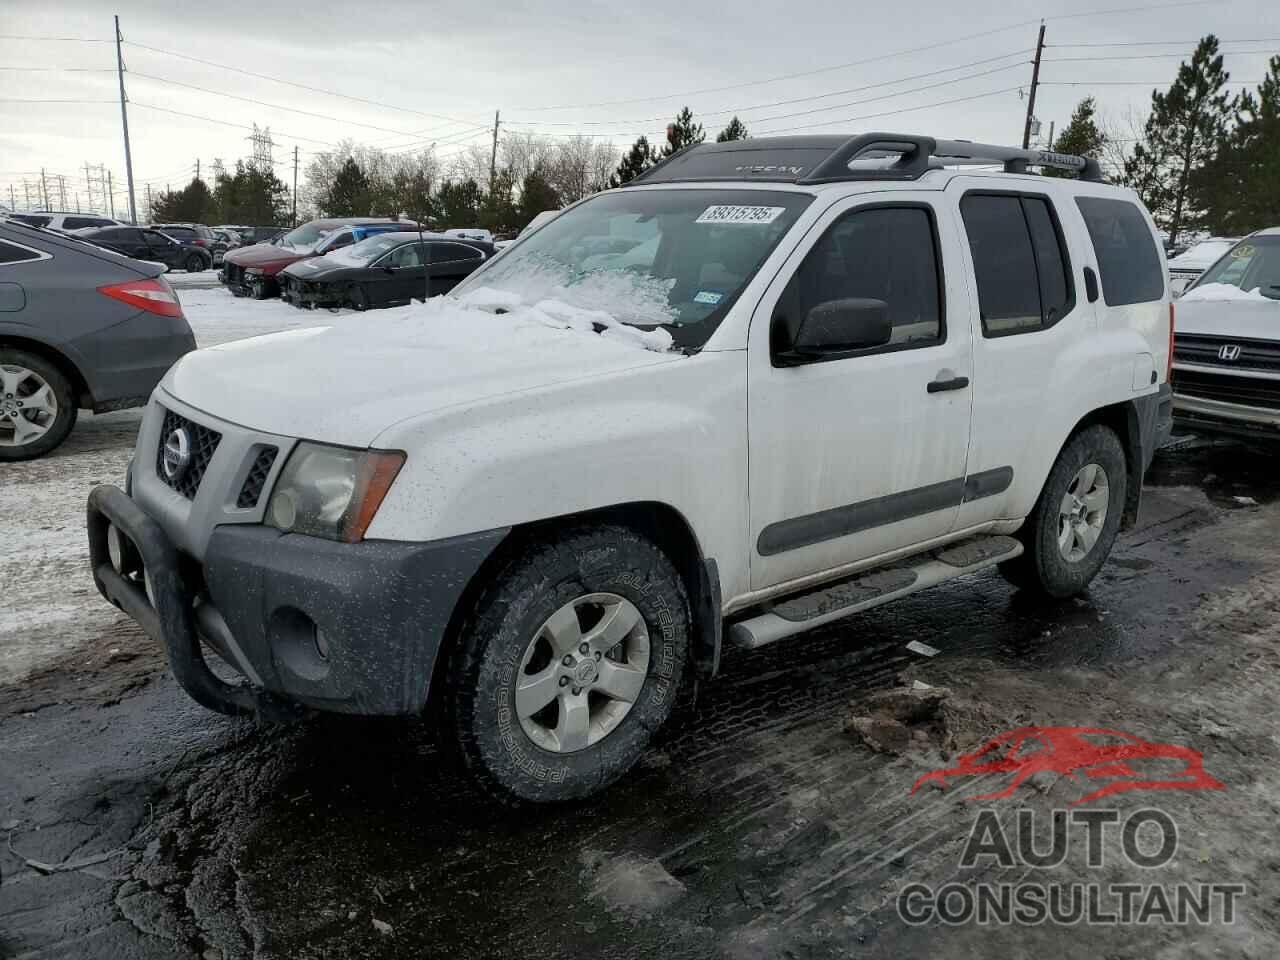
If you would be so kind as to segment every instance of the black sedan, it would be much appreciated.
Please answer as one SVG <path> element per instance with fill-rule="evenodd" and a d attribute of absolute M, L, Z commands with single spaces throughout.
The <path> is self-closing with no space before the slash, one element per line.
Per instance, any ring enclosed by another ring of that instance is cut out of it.
<path fill-rule="evenodd" d="M 298 307 L 352 307 L 359 310 L 405 304 L 416 298 L 439 295 L 449 291 L 495 252 L 491 243 L 429 233 L 405 232 L 382 233 L 326 255 L 300 261 L 289 266 L 278 274 L 282 298 Z"/>
<path fill-rule="evenodd" d="M 116 226 L 78 230 L 74 235 L 112 251 L 137 260 L 163 263 L 171 270 L 181 269 L 191 272 L 204 271 L 212 265 L 213 253 L 193 243 L 184 243 L 156 229 L 127 226 Z"/>

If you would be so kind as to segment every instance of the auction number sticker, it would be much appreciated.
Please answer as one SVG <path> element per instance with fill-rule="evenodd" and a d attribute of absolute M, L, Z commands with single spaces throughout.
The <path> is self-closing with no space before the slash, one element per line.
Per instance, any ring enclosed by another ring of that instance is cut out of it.
<path fill-rule="evenodd" d="M 735 205 L 714 205 L 709 207 L 696 219 L 694 223 L 719 224 L 770 224 L 786 211 L 784 207 Z"/>

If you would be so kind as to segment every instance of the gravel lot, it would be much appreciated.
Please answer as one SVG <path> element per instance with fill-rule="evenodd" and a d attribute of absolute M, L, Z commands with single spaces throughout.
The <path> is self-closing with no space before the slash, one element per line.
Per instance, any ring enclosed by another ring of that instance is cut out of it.
<path fill-rule="evenodd" d="M 1280 482 L 1272 455 L 1227 443 L 1182 441 L 1156 458 L 1139 527 L 1125 535 L 1087 597 L 1058 604 L 1033 603 L 992 574 L 976 575 L 755 654 L 728 653 L 725 668 L 623 783 L 586 808 L 497 812 L 463 788 L 423 722 L 316 717 L 288 726 L 260 727 L 207 714 L 178 691 L 154 645 L 96 596 L 86 566 L 82 501 L 94 482 L 119 480 L 130 456 L 138 412 L 85 418 L 62 450 L 40 462 L 6 466 L 0 490 L 0 583 L 0 831 L 0 958 L 467 957 L 1089 957 L 1273 957 L 1280 953 L 1280 915 L 1274 894 L 1280 855 L 1271 839 L 1280 809 L 1280 547 Z M 916 779 L 1001 731 L 1028 725 L 1104 727 L 1199 751 L 1221 790 L 1123 793 L 1091 805 L 1128 813 L 1154 806 L 1178 826 L 1177 855 L 1155 870 L 1127 863 L 1112 833 L 1103 866 L 1089 866 L 1078 838 L 1057 867 L 960 862 L 978 811 L 989 808 L 1007 829 L 1021 810 L 1065 809 L 1098 783 L 1083 775 L 1039 774 L 1007 800 L 968 801 L 1008 784 L 999 774 L 955 782 L 951 789 L 909 792 Z M 904 884 L 1044 882 L 1243 883 L 1234 923 L 1118 925 L 904 923 L 894 906 Z M 202 346 L 285 327 L 326 322 L 329 317 L 186 285 L 181 294 Z M 871 695 L 918 681 L 950 690 L 950 711 L 905 726 L 906 739 L 871 749 L 845 722 L 874 713 Z M 905 648 L 920 639 L 940 652 L 927 658 Z"/>

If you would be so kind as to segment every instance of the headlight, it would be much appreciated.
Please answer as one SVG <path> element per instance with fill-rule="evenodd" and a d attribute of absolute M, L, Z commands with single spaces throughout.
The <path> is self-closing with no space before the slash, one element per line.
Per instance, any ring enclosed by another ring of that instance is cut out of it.
<path fill-rule="evenodd" d="M 346 542 L 360 542 L 406 457 L 399 451 L 360 450 L 301 441 L 292 452 L 273 489 L 265 520 L 267 524 L 281 530 Z"/>

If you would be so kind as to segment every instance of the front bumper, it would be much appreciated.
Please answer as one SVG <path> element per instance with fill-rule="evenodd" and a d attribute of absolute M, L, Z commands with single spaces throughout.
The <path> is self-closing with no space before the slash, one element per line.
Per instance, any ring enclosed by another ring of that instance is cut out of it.
<path fill-rule="evenodd" d="M 1179 426 L 1194 432 L 1217 434 L 1272 441 L 1280 441 L 1280 411 L 1217 400 L 1183 395 L 1174 393 L 1174 420 Z"/>
<path fill-rule="evenodd" d="M 343 305 L 343 295 L 338 285 L 319 283 L 299 279 L 283 273 L 277 276 L 281 298 L 292 305 L 304 309 L 314 309 L 318 307 L 338 307 Z"/>
<path fill-rule="evenodd" d="M 210 709 L 229 714 L 278 715 L 294 703 L 323 710 L 359 714 L 416 714 L 424 707 L 434 664 L 459 599 L 479 568 L 508 532 L 502 529 L 429 543 L 374 541 L 346 544 L 277 531 L 261 525 L 225 525 L 214 529 L 202 564 L 178 550 L 159 524 L 120 489 L 105 484 L 92 490 L 88 502 L 88 534 L 93 576 L 100 593 L 134 619 L 166 651 L 174 677 L 193 699 Z M 230 684 L 213 673 L 203 655 L 202 642 L 216 651 L 246 682 Z M 127 539 L 113 561 L 107 533 L 112 526 Z"/>

